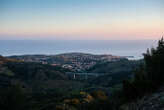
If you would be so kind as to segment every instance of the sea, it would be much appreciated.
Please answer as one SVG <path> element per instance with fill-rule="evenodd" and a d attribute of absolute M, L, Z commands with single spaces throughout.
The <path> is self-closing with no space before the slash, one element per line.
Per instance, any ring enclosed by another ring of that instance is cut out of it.
<path fill-rule="evenodd" d="M 143 57 L 143 53 L 145 53 L 148 48 L 156 47 L 157 43 L 157 40 L 0 40 L 0 55 L 4 56 L 19 55 L 28 55 L 37 54 L 54 55 L 63 53 L 78 52 L 96 54 L 110 54 L 120 56 L 131 56 L 128 58 L 135 59 L 142 59 Z"/>

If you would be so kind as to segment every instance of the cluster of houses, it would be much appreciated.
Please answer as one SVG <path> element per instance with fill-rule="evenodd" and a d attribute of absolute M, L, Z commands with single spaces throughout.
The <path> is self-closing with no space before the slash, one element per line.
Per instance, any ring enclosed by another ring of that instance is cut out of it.
<path fill-rule="evenodd" d="M 97 55 L 81 53 L 65 53 L 67 54 L 54 55 L 50 56 L 42 55 L 34 55 L 18 56 L 14 56 L 14 58 L 24 61 L 29 62 L 38 62 L 44 64 L 49 64 L 53 66 L 63 66 L 61 67 L 66 68 L 76 72 L 84 71 L 84 70 L 88 69 L 96 64 L 98 63 L 96 62 L 104 62 L 113 61 L 117 61 L 125 57 L 114 56 L 112 55 Z"/>

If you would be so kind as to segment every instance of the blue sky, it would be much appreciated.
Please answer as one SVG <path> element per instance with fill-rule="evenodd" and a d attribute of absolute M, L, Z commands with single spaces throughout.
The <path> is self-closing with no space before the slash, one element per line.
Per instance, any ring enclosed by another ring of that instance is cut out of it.
<path fill-rule="evenodd" d="M 155 39 L 163 34 L 164 26 L 161 24 L 164 24 L 164 14 L 161 12 L 164 12 L 164 0 L 0 0 L 0 11 L 1 15 L 0 20 L 0 39 L 65 39 L 63 40 L 72 39 L 104 39 L 151 39 Z"/>

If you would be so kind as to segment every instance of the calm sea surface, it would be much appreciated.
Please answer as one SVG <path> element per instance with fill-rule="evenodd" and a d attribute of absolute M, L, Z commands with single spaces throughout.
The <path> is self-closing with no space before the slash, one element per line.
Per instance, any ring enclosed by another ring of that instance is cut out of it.
<path fill-rule="evenodd" d="M 101 40 L 102 41 L 90 40 L 87 41 L 83 40 L 74 40 L 70 41 L 58 40 L 49 41 L 41 40 L 0 40 L 0 55 L 6 56 L 13 55 L 33 54 L 57 54 L 71 52 L 81 52 L 97 54 L 109 54 L 123 56 L 133 56 L 136 58 L 142 58 L 142 53 L 144 53 L 147 49 L 148 48 L 155 46 L 156 46 L 157 41 L 155 40 L 109 40 L 105 41 Z"/>

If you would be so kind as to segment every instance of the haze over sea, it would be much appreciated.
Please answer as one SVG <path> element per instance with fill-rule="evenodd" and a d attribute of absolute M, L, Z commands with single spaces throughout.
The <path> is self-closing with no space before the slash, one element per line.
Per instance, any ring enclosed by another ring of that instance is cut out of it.
<path fill-rule="evenodd" d="M 0 54 L 4 56 L 16 55 L 33 54 L 46 54 L 48 55 L 53 54 L 57 54 L 71 52 L 80 52 L 96 54 L 109 54 L 121 56 L 134 56 L 135 59 L 142 58 L 142 54 L 146 52 L 147 48 L 151 48 L 151 47 L 155 46 L 155 45 L 157 41 L 155 40 L 51 40 L 53 41 L 49 40 L 0 40 Z"/>

